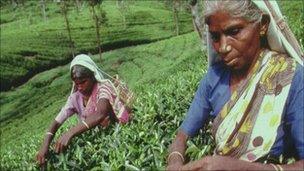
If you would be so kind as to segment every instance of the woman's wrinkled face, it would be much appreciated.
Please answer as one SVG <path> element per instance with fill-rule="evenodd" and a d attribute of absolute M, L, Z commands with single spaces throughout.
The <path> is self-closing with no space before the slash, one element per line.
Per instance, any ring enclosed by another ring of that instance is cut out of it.
<path fill-rule="evenodd" d="M 209 32 L 211 36 L 213 42 L 212 43 L 215 50 L 220 56 L 221 58 L 228 67 L 234 70 L 244 70 L 248 69 L 255 60 L 258 55 L 260 48 L 260 34 L 259 36 L 260 29 L 259 22 L 250 22 L 243 18 L 238 18 L 232 17 L 226 12 L 217 12 L 209 17 L 207 23 L 209 27 Z"/>
<path fill-rule="evenodd" d="M 95 81 L 90 78 L 84 77 L 86 78 L 75 78 L 74 76 L 73 80 L 75 84 L 78 91 L 82 94 L 86 96 L 90 96 L 92 92 L 95 82 Z"/>

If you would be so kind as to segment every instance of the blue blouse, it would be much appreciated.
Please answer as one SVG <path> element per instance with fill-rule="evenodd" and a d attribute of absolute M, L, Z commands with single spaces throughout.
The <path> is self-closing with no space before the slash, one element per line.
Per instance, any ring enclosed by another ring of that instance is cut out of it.
<path fill-rule="evenodd" d="M 230 98 L 231 94 L 229 86 L 230 72 L 223 63 L 216 63 L 208 69 L 207 73 L 201 81 L 187 114 L 180 128 L 185 133 L 191 137 L 195 136 L 204 125 L 209 117 L 214 118 L 219 113 L 223 106 Z M 300 159 L 304 159 L 304 77 L 304 67 L 298 64 L 291 85 L 285 106 L 281 123 L 278 129 L 278 133 L 274 144 L 271 149 L 270 154 L 273 155 L 278 156 L 284 152 L 289 151 L 295 151 Z"/>

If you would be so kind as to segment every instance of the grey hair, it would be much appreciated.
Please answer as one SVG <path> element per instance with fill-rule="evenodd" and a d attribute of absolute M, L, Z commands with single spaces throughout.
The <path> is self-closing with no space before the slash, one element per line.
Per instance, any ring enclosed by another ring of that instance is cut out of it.
<path fill-rule="evenodd" d="M 233 17 L 239 17 L 244 18 L 249 21 L 251 22 L 253 21 L 257 21 L 261 20 L 263 12 L 250 0 L 207 0 L 206 2 L 205 0 L 204 11 L 204 18 L 206 23 L 208 24 L 208 18 L 213 14 L 219 11 L 223 11 L 227 12 Z"/>
<path fill-rule="evenodd" d="M 83 66 L 79 65 L 76 65 L 72 67 L 71 73 L 71 77 L 72 79 L 79 78 L 89 78 L 94 79 L 94 72 L 93 72 L 87 68 Z"/>

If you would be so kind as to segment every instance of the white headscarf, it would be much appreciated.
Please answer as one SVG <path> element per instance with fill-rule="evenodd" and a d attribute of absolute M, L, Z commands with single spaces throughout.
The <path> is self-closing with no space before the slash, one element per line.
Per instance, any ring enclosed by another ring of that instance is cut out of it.
<path fill-rule="evenodd" d="M 87 68 L 94 73 L 94 75 L 95 79 L 99 82 L 101 82 L 105 81 L 104 77 L 101 70 L 98 67 L 95 63 L 89 56 L 84 54 L 79 54 L 81 55 L 77 55 L 72 61 L 70 67 L 70 72 L 72 72 L 72 67 L 76 65 L 80 65 L 85 67 Z M 75 92 L 76 90 L 74 83 L 73 84 L 73 85 L 71 93 Z"/>
<path fill-rule="evenodd" d="M 271 50 L 277 51 L 283 53 L 287 53 L 290 57 L 294 58 L 297 62 L 303 66 L 303 61 L 302 57 L 297 54 L 295 50 L 287 40 L 283 34 L 282 34 L 281 30 L 277 25 L 275 20 L 267 6 L 263 0 L 252 0 L 253 3 L 263 12 L 269 15 L 270 17 L 270 23 L 268 29 L 267 35 L 268 43 L 270 47 Z M 214 49 L 211 43 L 212 41 L 208 30 L 208 26 L 206 27 L 207 35 L 207 42 L 208 60 L 209 66 L 220 60 L 220 58 Z M 268 1 L 271 5 L 274 11 L 280 19 L 283 19 L 283 16 L 276 1 Z"/>

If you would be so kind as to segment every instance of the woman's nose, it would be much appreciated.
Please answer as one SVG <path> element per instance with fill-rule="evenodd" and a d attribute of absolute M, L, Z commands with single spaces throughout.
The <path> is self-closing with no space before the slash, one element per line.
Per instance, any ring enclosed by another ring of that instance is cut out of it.
<path fill-rule="evenodd" d="M 220 39 L 220 42 L 219 53 L 224 54 L 230 52 L 231 48 L 230 44 L 229 46 L 227 42 L 227 37 L 224 35 L 222 35 Z"/>

